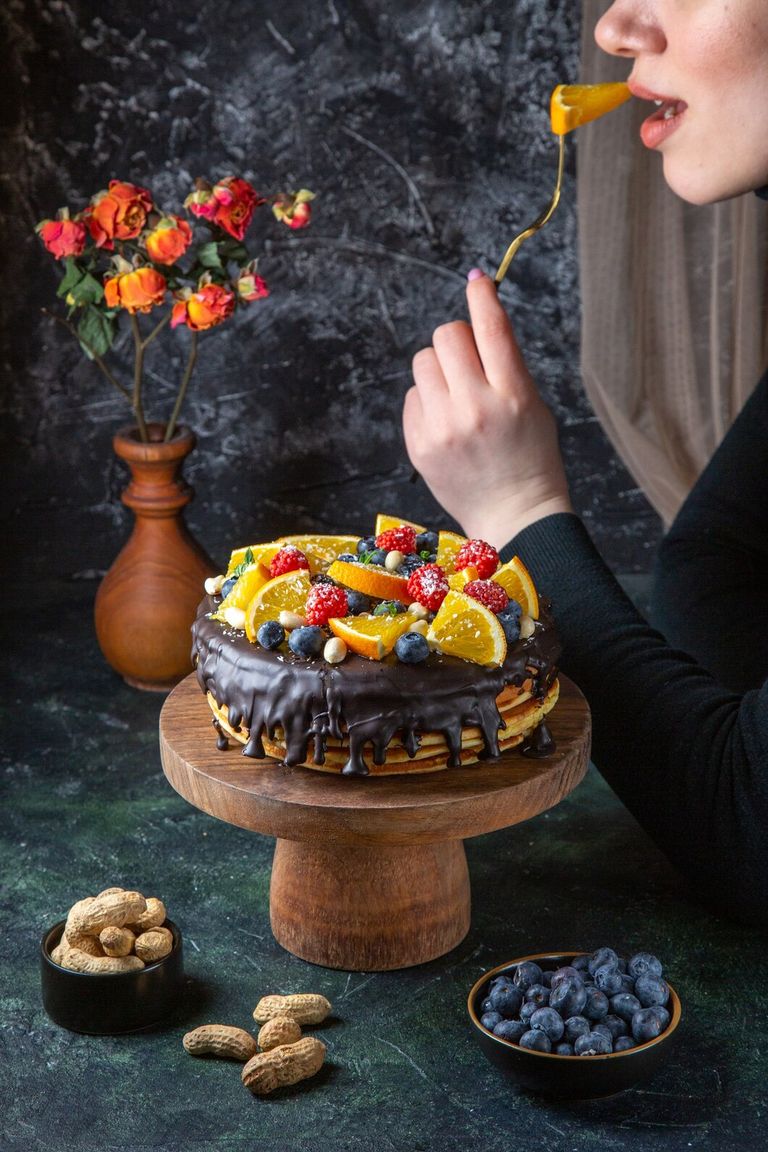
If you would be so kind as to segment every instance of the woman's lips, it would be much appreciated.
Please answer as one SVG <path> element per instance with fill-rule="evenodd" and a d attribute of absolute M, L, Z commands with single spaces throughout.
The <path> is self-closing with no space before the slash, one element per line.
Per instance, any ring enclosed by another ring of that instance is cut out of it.
<path fill-rule="evenodd" d="M 634 96 L 640 99 L 652 101 L 657 105 L 657 110 L 642 123 L 640 131 L 641 138 L 647 148 L 656 148 L 674 132 L 680 125 L 687 107 L 685 101 L 657 93 L 645 88 L 630 79 L 629 87 Z"/>

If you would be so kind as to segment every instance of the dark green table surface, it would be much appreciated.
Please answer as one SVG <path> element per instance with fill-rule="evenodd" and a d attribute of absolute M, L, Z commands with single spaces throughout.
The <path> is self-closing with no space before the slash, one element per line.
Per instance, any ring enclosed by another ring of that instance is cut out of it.
<path fill-rule="evenodd" d="M 2 703 L 2 929 L 0 933 L 0 1148 L 100 1152 L 193 1149 L 419 1152 L 614 1149 L 762 1149 L 766 1147 L 766 982 L 762 932 L 721 919 L 690 901 L 670 867 L 595 772 L 562 805 L 526 824 L 466 842 L 474 893 L 472 929 L 456 951 L 424 967 L 386 974 L 352 974 L 313 967 L 284 952 L 272 939 L 267 912 L 272 841 L 216 821 L 189 806 L 168 786 L 160 767 L 156 725 L 163 698 L 130 690 L 103 664 L 92 630 L 93 581 L 39 582 L 4 602 L 7 665 Z M 683 999 L 683 1029 L 673 1060 L 644 1086 L 601 1103 L 547 1104 L 509 1088 L 476 1047 L 465 1017 L 466 992 L 483 971 L 511 957 L 552 948 L 591 948 L 602 945 L 658 952 Z M 161 1029 L 129 1036 L 97 1038 L 66 1032 L 47 1019 L 41 1004 L 38 950 L 41 935 L 75 900 L 115 883 L 163 897 L 185 937 L 187 981 L 184 1004 Z M 329 1048 L 328 1064 L 318 1078 L 262 1101 L 241 1087 L 238 1064 L 190 1059 L 181 1046 L 183 1032 L 208 1020 L 249 1027 L 254 1004 L 264 993 L 318 991 L 333 1001 L 335 1018 L 319 1032 Z"/>

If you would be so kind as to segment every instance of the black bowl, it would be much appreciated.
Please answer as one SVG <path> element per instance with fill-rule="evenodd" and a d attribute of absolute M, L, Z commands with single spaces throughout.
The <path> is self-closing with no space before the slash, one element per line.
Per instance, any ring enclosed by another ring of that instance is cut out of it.
<path fill-rule="evenodd" d="M 89 1034 L 117 1034 L 147 1029 L 160 1022 L 176 1007 L 183 988 L 183 953 L 181 932 L 173 922 L 166 920 L 164 926 L 173 933 L 174 943 L 170 954 L 138 971 L 109 974 L 94 974 L 77 972 L 61 967 L 50 956 L 60 939 L 66 922 L 62 920 L 46 932 L 41 943 L 41 968 L 43 1005 L 49 1017 L 57 1024 L 72 1031 Z"/>
<path fill-rule="evenodd" d="M 649 1078 L 669 1056 L 681 1018 L 681 1007 L 679 997 L 671 986 L 668 1008 L 671 1018 L 668 1027 L 659 1037 L 624 1052 L 591 1056 L 563 1056 L 529 1050 L 496 1036 L 482 1025 L 480 1006 L 487 994 L 490 982 L 495 977 L 508 972 L 524 961 L 534 961 L 544 968 L 556 968 L 568 964 L 577 956 L 591 954 L 578 952 L 532 954 L 500 965 L 481 976 L 471 989 L 468 999 L 468 1010 L 474 1033 L 484 1053 L 508 1078 L 529 1091 L 566 1099 L 589 1099 L 613 1095 Z"/>

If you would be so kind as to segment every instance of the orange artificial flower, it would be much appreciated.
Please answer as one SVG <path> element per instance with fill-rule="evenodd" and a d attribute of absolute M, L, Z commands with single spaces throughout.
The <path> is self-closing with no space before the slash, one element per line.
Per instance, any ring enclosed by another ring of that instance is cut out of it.
<path fill-rule="evenodd" d="M 209 283 L 199 287 L 197 291 L 185 299 L 179 300 L 174 304 L 171 323 L 172 329 L 184 323 L 193 331 L 204 331 L 219 325 L 231 315 L 235 306 L 235 297 L 232 291 L 217 284 Z"/>
<path fill-rule="evenodd" d="M 167 264 L 173 264 L 185 253 L 192 240 L 192 230 L 188 222 L 175 215 L 169 215 L 163 217 L 151 232 L 146 236 L 146 248 L 151 260 L 156 263 Z"/>
<path fill-rule="evenodd" d="M 109 308 L 123 307 L 131 314 L 138 312 L 146 313 L 163 302 L 167 286 L 165 277 L 147 265 L 130 272 L 118 274 L 105 282 L 105 301 Z"/>
<path fill-rule="evenodd" d="M 309 202 L 315 198 L 315 194 L 306 188 L 295 193 L 278 195 L 272 207 L 274 216 L 290 228 L 296 230 L 303 228 L 309 225 L 311 217 L 311 206 Z"/>
<path fill-rule="evenodd" d="M 68 219 L 44 220 L 36 228 L 46 248 L 57 260 L 66 257 L 77 257 L 83 253 L 88 233 L 86 226 L 82 221 Z"/>
<path fill-rule="evenodd" d="M 256 274 L 257 261 L 253 260 L 243 267 L 234 283 L 239 299 L 244 302 L 251 302 L 258 299 L 266 298 L 270 294 L 269 289 L 264 279 Z"/>
<path fill-rule="evenodd" d="M 114 240 L 132 239 L 138 236 L 144 227 L 148 214 L 152 208 L 151 194 L 146 190 L 133 184 L 117 181 L 111 181 L 107 192 L 99 195 L 92 203 L 87 212 L 89 229 L 97 247 L 103 247 L 111 250 L 114 246 Z"/>

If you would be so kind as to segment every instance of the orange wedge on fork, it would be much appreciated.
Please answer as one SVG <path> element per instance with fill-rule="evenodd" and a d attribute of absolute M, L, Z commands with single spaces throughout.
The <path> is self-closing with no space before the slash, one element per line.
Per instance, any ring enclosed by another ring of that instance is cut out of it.
<path fill-rule="evenodd" d="M 604 83 L 589 85 L 559 85 L 553 90 L 550 106 L 551 130 L 557 135 L 561 136 L 608 113 L 630 99 L 631 93 L 626 83 Z"/>

